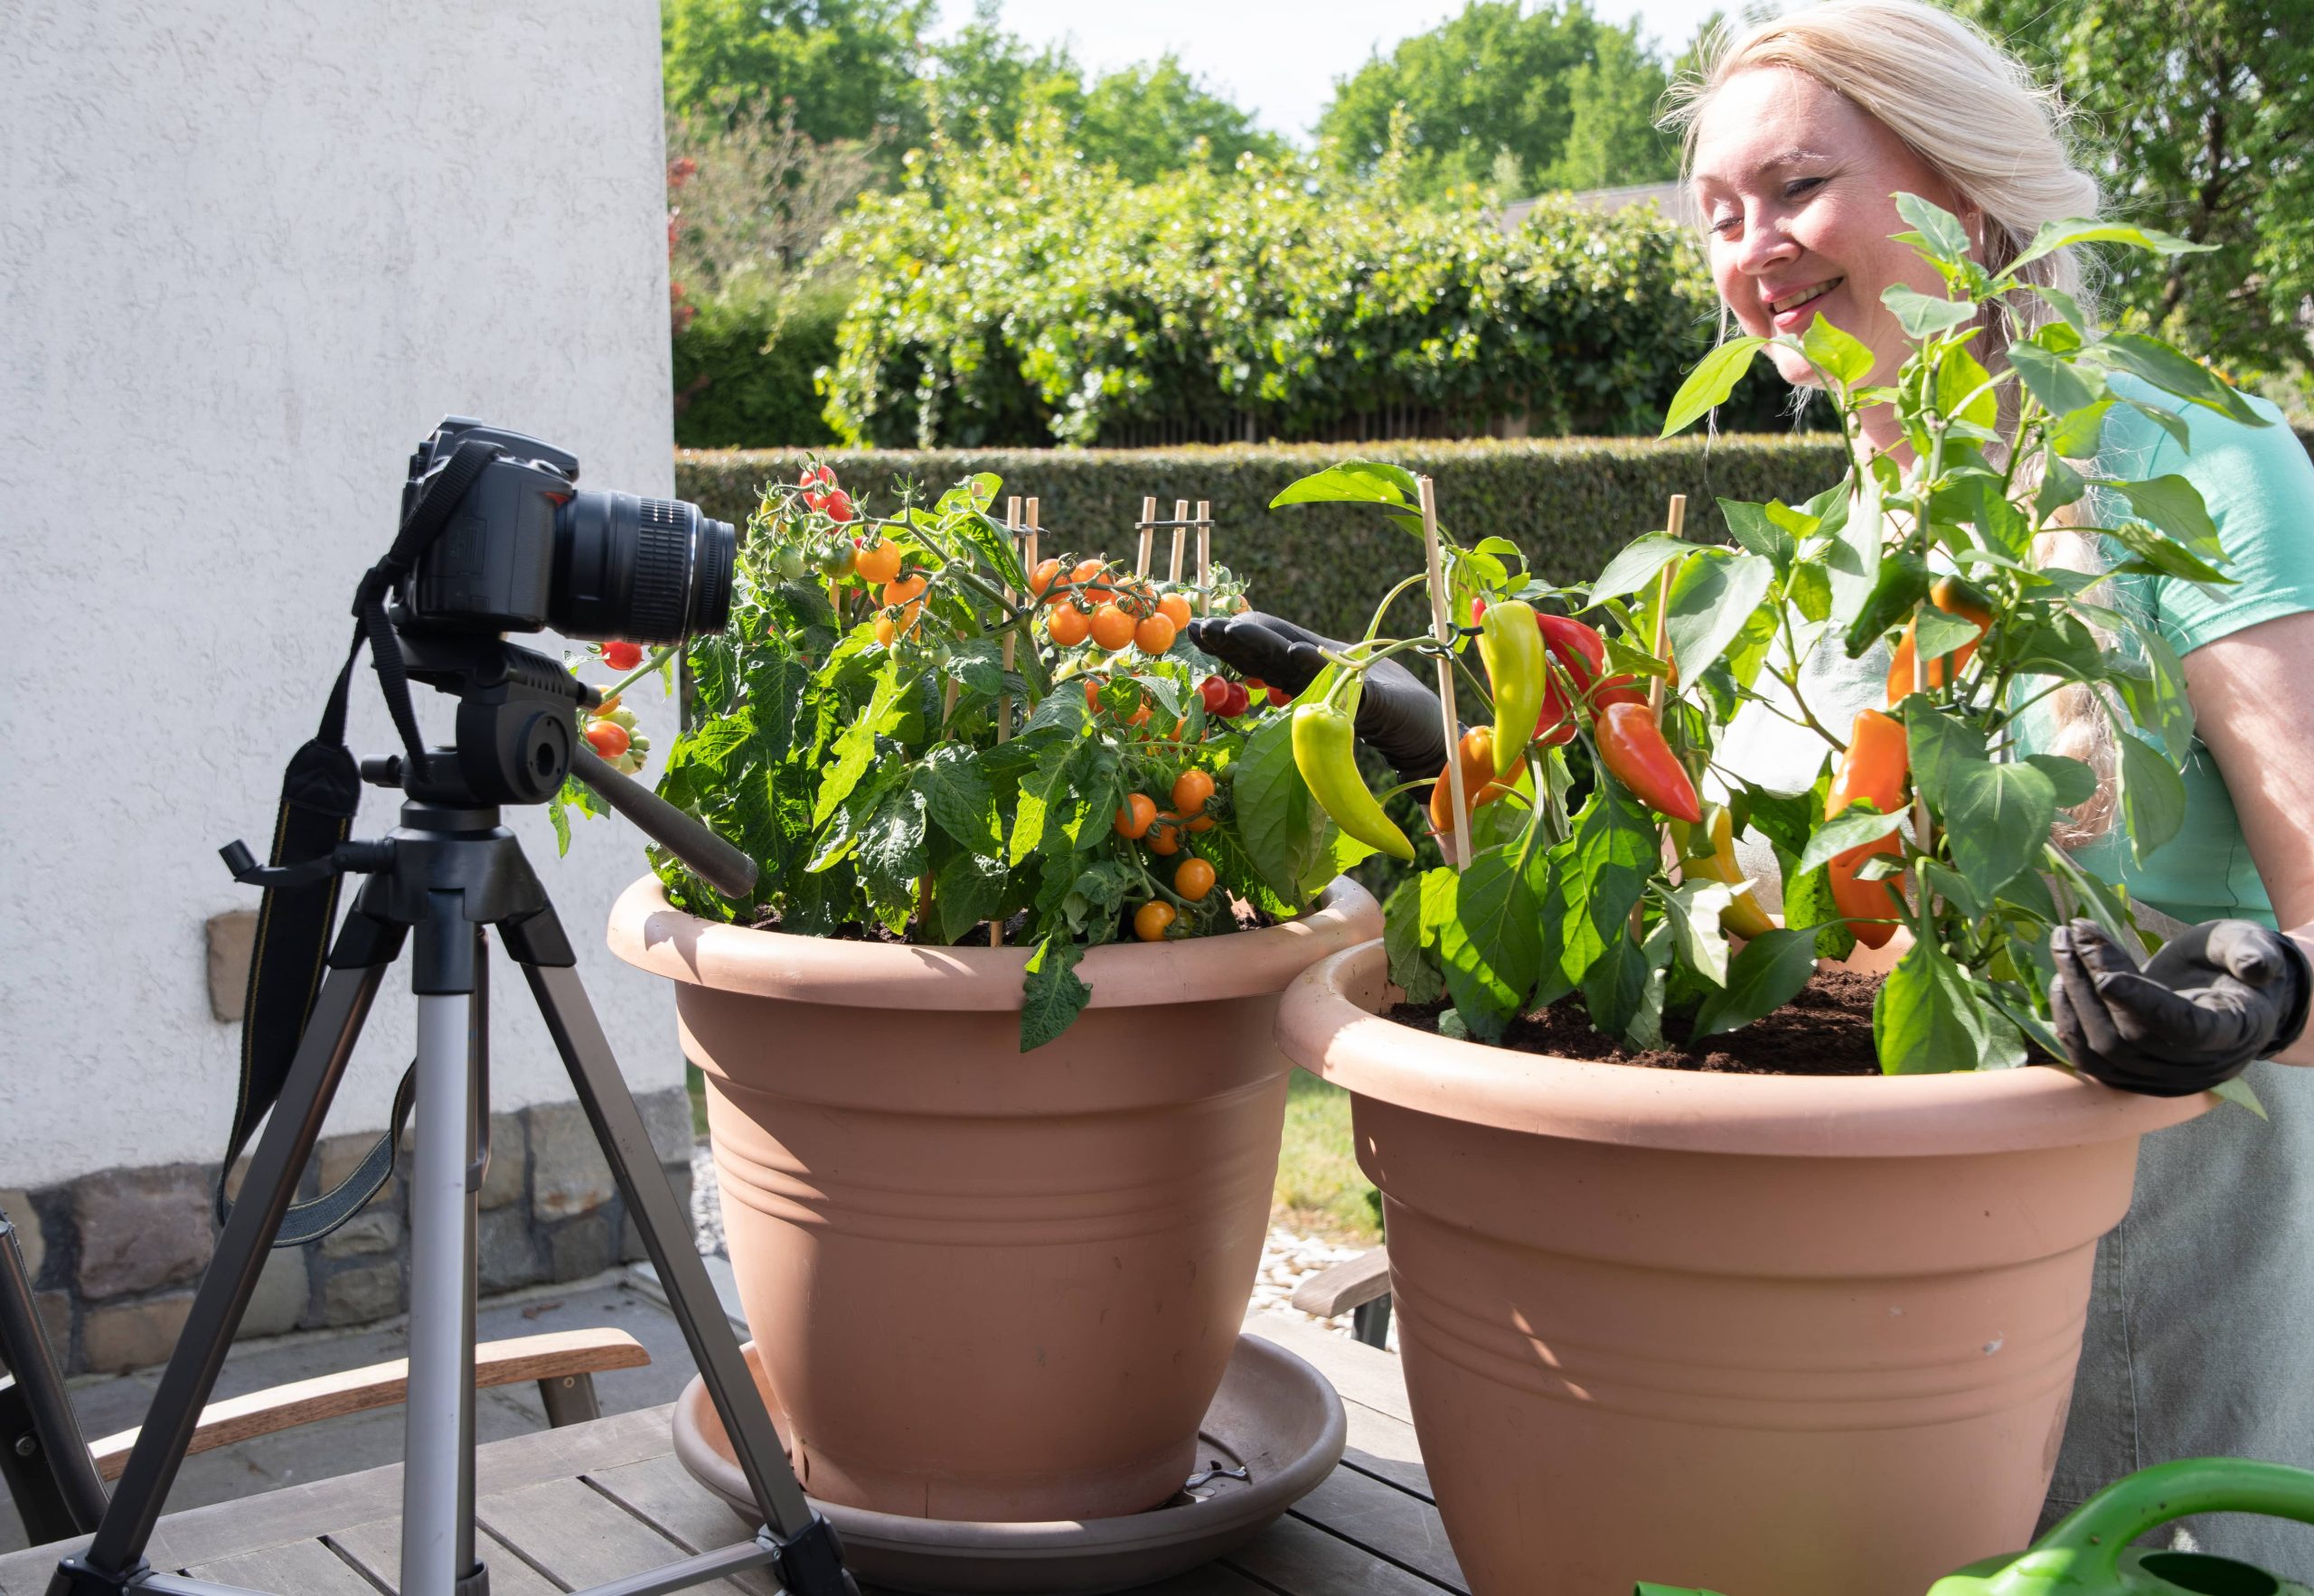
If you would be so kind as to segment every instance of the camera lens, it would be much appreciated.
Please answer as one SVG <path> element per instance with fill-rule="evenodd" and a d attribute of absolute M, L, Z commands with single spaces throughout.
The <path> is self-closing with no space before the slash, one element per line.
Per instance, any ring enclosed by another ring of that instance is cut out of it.
<path fill-rule="evenodd" d="M 670 643 L 723 630 L 729 620 L 737 540 L 732 524 L 709 518 L 694 504 L 608 492 L 579 491 L 556 512 L 556 559 L 549 620 L 563 634 L 581 640 L 623 639 L 644 643 Z"/>

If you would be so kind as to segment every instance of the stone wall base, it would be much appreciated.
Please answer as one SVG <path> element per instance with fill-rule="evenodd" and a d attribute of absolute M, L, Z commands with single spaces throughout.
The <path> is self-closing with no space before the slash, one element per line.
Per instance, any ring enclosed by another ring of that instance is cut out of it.
<path fill-rule="evenodd" d="M 68 1373 L 121 1372 L 165 1361 L 187 1317 L 193 1287 L 214 1250 L 213 1165 L 109 1169 L 33 1191 L 0 1189 L 0 1207 L 16 1228 L 50 1338 Z M 480 1195 L 476 1262 L 481 1295 L 597 1274 L 618 1260 L 641 1258 L 641 1244 L 579 1105 L 568 1102 L 491 1116 L 491 1159 Z M 317 1244 L 272 1253 L 239 1331 L 245 1338 L 370 1322 L 405 1311 L 409 1306 L 406 1189 L 399 1172 L 359 1215 Z M 654 1147 L 689 1225 L 692 1125 L 689 1095 L 680 1087 L 636 1099 Z M 370 1149 L 374 1134 L 325 1138 L 300 1184 L 301 1200 L 335 1184 Z"/>

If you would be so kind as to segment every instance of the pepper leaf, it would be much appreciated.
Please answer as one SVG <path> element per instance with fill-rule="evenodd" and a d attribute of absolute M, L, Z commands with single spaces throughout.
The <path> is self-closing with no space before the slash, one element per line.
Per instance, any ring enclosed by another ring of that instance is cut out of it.
<path fill-rule="evenodd" d="M 1819 311 L 1801 337 L 1801 349 L 1818 371 L 1843 388 L 1855 386 L 1869 375 L 1876 361 L 1870 349 L 1858 339 L 1831 324 Z"/>
<path fill-rule="evenodd" d="M 1878 581 L 1885 533 L 1881 483 L 1868 463 L 1856 472 L 1855 495 L 1827 556 L 1830 592 L 1830 619 L 1836 624 L 1846 627 L 1863 611 Z"/>
<path fill-rule="evenodd" d="M 2120 729 L 2117 722 L 2116 736 L 2120 751 L 2121 802 L 2134 856 L 2140 864 L 2181 831 L 2186 812 L 2187 796 L 2181 775 L 2164 756 L 2134 736 Z"/>
<path fill-rule="evenodd" d="M 1804 987 L 1816 968 L 1816 932 L 1810 928 L 1773 930 L 1747 942 L 1730 962 L 1724 988 L 1707 995 L 1697 1015 L 1690 1041 L 1739 1028 L 1788 1003 Z"/>
<path fill-rule="evenodd" d="M 1515 850 L 1499 848 L 1478 856 L 1455 882 L 1453 915 L 1440 929 L 1440 951 L 1448 993 L 1474 1034 L 1488 1041 L 1498 1040 L 1510 1019 L 1516 1018 L 1538 977 L 1541 949 L 1537 908 Z"/>
<path fill-rule="evenodd" d="M 1688 966 L 1717 985 L 1724 986 L 1727 979 L 1730 953 L 1726 934 L 1720 926 L 1720 915 L 1733 903 L 1738 888 L 1727 883 L 1700 878 L 1658 894 L 1674 931 L 1675 944 Z"/>
<path fill-rule="evenodd" d="M 1822 868 L 1834 857 L 1855 848 L 1867 845 L 1900 829 L 1905 819 L 1903 812 L 1884 815 L 1865 812 L 1849 812 L 1824 824 L 1809 839 L 1806 847 L 1801 851 L 1795 870 L 1803 876 Z"/>
<path fill-rule="evenodd" d="M 1725 400 L 1749 370 L 1755 353 L 1768 340 L 1745 334 L 1722 343 L 1699 361 L 1675 394 L 1660 437 L 1670 438 Z"/>
<path fill-rule="evenodd" d="M 1434 1001 L 1445 990 L 1443 973 L 1428 951 L 1435 939 L 1425 930 L 1422 910 L 1425 884 L 1422 876 L 1407 875 L 1384 904 L 1386 949 L 1391 981 L 1404 990 L 1407 1003 L 1421 1005 Z"/>
<path fill-rule="evenodd" d="M 1297 503 L 1367 502 L 1404 506 L 1417 501 L 1419 490 L 1416 476 L 1398 466 L 1380 462 L 1351 460 L 1302 478 L 1279 492 L 1269 503 L 1271 509 Z"/>
<path fill-rule="evenodd" d="M 1973 758 L 1955 761 L 1943 777 L 1941 812 L 1954 868 L 1972 884 L 1980 902 L 1986 902 L 2037 856 L 2046 840 L 2057 809 L 2054 782 L 2031 764 L 1996 764 Z"/>
<path fill-rule="evenodd" d="M 1665 631 L 1683 682 L 1697 682 L 1749 624 L 1775 577 L 1773 562 L 1755 554 L 1727 555 L 1722 551 L 1704 549 L 1689 559 L 1674 578 Z"/>
<path fill-rule="evenodd" d="M 1736 542 L 1750 552 L 1771 560 L 1780 572 L 1788 568 L 1797 550 L 1797 538 L 1771 517 L 1766 505 L 1722 498 L 1716 501 Z"/>
<path fill-rule="evenodd" d="M 1888 975 L 1874 1006 L 1875 1043 L 1884 1074 L 1894 1075 L 2011 1067 L 2024 1062 L 2024 1040 L 2014 1024 L 1979 998 L 1971 977 L 1931 938 L 1918 939 Z"/>
<path fill-rule="evenodd" d="M 1644 587 L 1664 566 L 1694 551 L 1694 546 L 1665 533 L 1650 533 L 1632 541 L 1615 556 L 1591 586 L 1587 608 Z"/>
<path fill-rule="evenodd" d="M 1660 859 L 1658 832 L 1641 810 L 1613 782 L 1602 781 L 1575 821 L 1575 832 L 1557 874 L 1563 903 L 1559 933 L 1560 971 L 1569 984 L 1580 984 L 1590 967 L 1616 937 L 1627 935 L 1628 915 L 1641 895 Z"/>
<path fill-rule="evenodd" d="M 1293 763 L 1290 715 L 1266 716 L 1248 738 L 1234 767 L 1232 794 L 1240 840 L 1256 871 L 1281 897 L 1297 905 L 1306 901 L 1303 884 L 1324 853 L 1330 824 Z"/>

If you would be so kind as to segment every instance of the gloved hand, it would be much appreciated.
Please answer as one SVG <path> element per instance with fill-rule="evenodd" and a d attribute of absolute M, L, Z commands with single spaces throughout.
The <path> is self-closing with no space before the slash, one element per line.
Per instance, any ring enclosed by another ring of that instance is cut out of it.
<path fill-rule="evenodd" d="M 1440 702 L 1435 693 L 1393 659 L 1369 667 L 1356 720 L 1356 734 L 1409 780 L 1434 776 L 1444 768 L 1446 752 Z M 1339 651 L 1348 646 L 1257 610 L 1229 616 L 1192 619 L 1187 630 L 1193 646 L 1246 674 L 1297 696 L 1324 667 L 1320 649 Z"/>
<path fill-rule="evenodd" d="M 2295 1041 L 2305 1027 L 2314 990 L 2314 970 L 2293 941 L 2248 921 L 2217 919 L 2191 926 L 2163 946 L 2142 969 L 2093 921 L 2076 920 L 2053 933 L 2051 947 L 2058 972 L 2050 991 L 2055 1029 L 2076 1067 L 2110 1086 L 2158 1096 L 2181 1096 L 2209 1089 L 2238 1075 L 2251 1060 L 2277 1053 Z"/>

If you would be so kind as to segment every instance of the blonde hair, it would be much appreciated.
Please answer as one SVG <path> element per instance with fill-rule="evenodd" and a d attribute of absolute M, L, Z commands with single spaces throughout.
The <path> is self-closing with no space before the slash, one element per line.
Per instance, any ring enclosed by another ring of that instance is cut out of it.
<path fill-rule="evenodd" d="M 2015 260 L 2046 221 L 2096 216 L 2102 200 L 2096 179 L 2075 165 L 2065 140 L 2068 113 L 2054 91 L 2037 83 L 2026 67 L 1975 25 L 1924 0 L 1829 0 L 1824 4 L 1737 27 L 1722 22 L 1703 42 L 1701 75 L 1673 86 L 1663 126 L 1683 132 L 1682 182 L 1691 175 L 1698 125 L 1715 93 L 1737 72 L 1783 67 L 1811 77 L 1880 122 L 1943 180 L 1980 223 L 1976 251 L 1980 265 L 1997 274 Z M 2053 752 L 2085 759 L 2099 775 L 2099 793 L 2059 823 L 2056 840 L 2068 847 L 2104 833 L 2112 820 L 2114 748 L 2109 720 L 2091 689 L 2071 682 L 2052 697 Z M 2038 295 L 2016 295 L 1984 322 L 1973 352 L 1996 374 L 2006 366 L 2008 347 L 2059 315 Z M 2067 294 L 2093 319 L 2094 296 L 2079 252 L 2067 247 L 2027 262 L 2020 279 Z M 2093 539 L 2062 527 L 2044 533 L 2036 550 L 2041 565 L 2089 572 L 2108 564 Z"/>

